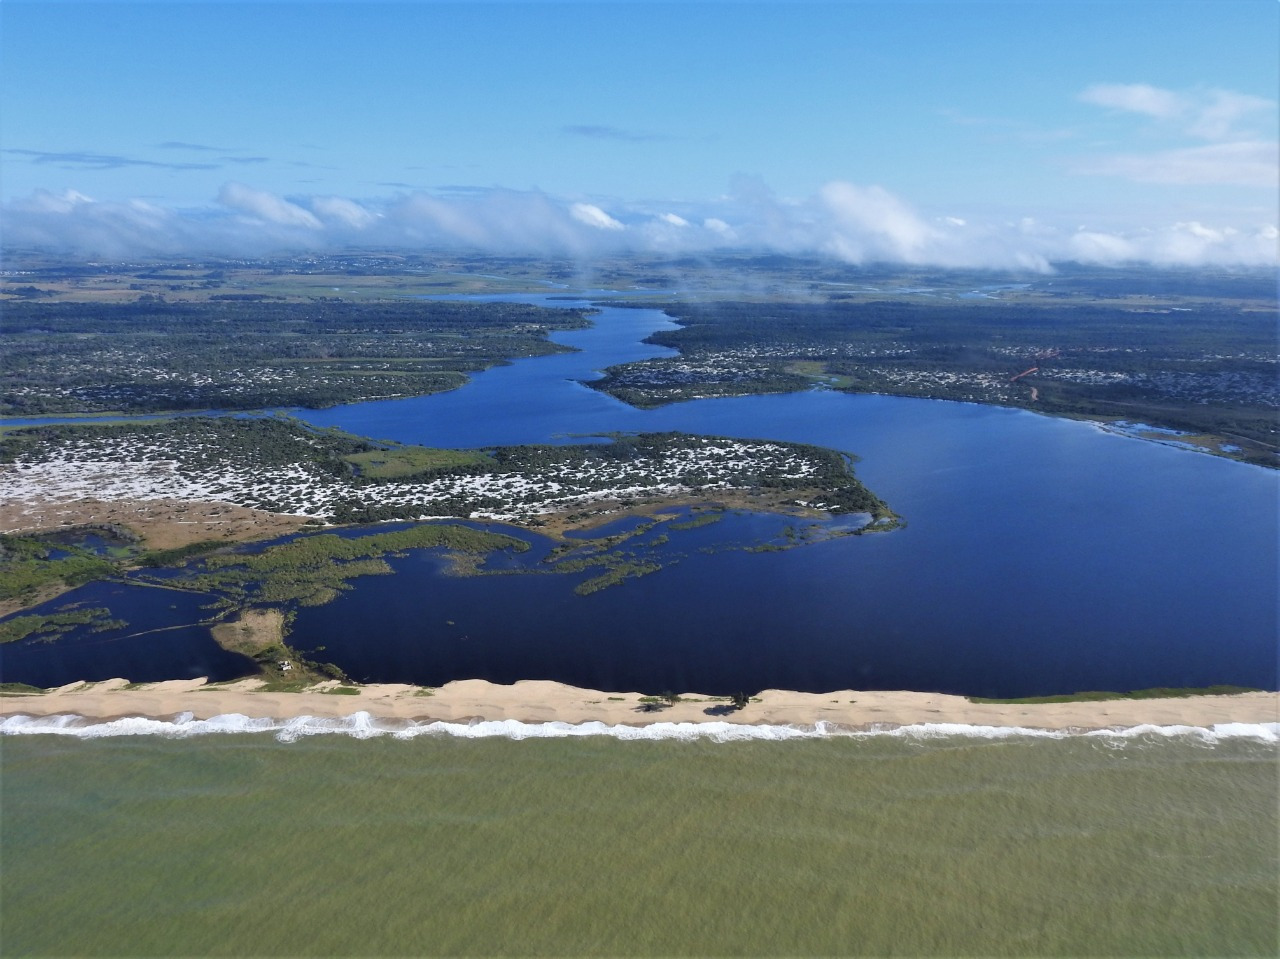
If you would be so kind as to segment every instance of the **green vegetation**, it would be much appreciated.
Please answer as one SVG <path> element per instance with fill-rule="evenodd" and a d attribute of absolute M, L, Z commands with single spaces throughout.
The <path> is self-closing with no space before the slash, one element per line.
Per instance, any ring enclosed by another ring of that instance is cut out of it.
<path fill-rule="evenodd" d="M 74 609 L 42 615 L 37 614 L 14 616 L 0 622 L 0 644 L 32 638 L 49 643 L 78 626 L 90 625 L 92 633 L 121 628 L 128 624 L 121 620 L 111 618 L 111 612 L 106 606 Z"/>
<path fill-rule="evenodd" d="M 59 424 L 9 431 L 0 437 L 0 462 L 120 462 L 122 471 L 154 463 L 206 488 L 209 496 L 267 510 L 330 514 L 342 521 L 533 511 L 586 505 L 576 518 L 589 519 L 601 510 L 669 500 L 675 495 L 798 514 L 868 512 L 885 528 L 897 521 L 891 510 L 853 476 L 850 457 L 835 451 L 797 443 L 750 441 L 676 433 L 617 435 L 605 444 L 502 447 L 484 451 L 437 450 L 371 441 L 333 429 L 317 430 L 284 416 L 195 417 L 126 424 Z M 123 532 L 96 552 L 73 535 L 0 538 L 0 597 L 32 605 L 60 589 L 97 579 L 128 575 L 131 582 L 213 594 L 214 620 L 251 606 L 290 608 L 330 603 L 357 577 L 391 573 L 386 557 L 415 547 L 451 550 L 458 573 L 477 573 L 484 554 L 494 549 L 526 550 L 525 541 L 454 524 L 422 524 L 400 530 L 345 537 L 329 533 L 308 534 L 256 551 L 211 539 L 171 549 L 144 551 Z M 654 572 L 681 556 L 667 547 L 673 534 L 719 521 L 723 507 L 671 523 L 672 512 L 639 522 L 625 533 L 557 546 L 544 562 L 556 573 L 594 572 L 575 588 L 582 596 Z M 813 525 L 787 539 L 788 546 L 810 541 Z M 608 498 L 620 486 L 629 492 L 615 503 Z M 59 480 L 55 466 L 41 488 Z M 665 522 L 667 527 L 644 540 L 643 536 Z"/>
<path fill-rule="evenodd" d="M 514 537 L 447 524 L 420 524 L 402 530 L 346 537 L 330 533 L 304 535 L 255 553 L 231 552 L 210 556 L 177 577 L 168 576 L 156 583 L 218 594 L 220 604 L 233 609 L 252 604 L 283 605 L 323 605 L 349 587 L 349 581 L 360 576 L 390 574 L 391 568 L 382 557 L 409 549 L 442 547 L 459 553 L 476 554 L 502 549 L 520 552 L 528 549 L 528 544 Z"/>
<path fill-rule="evenodd" d="M 588 595 L 610 586 L 617 585 L 630 578 L 635 578 L 662 570 L 662 565 L 658 563 L 644 563 L 619 560 L 608 560 L 609 566 L 608 571 L 579 583 L 573 591 L 578 595 Z"/>
<path fill-rule="evenodd" d="M 258 650 L 250 656 L 258 666 L 259 674 L 267 681 L 257 690 L 264 692 L 303 692 L 319 681 L 336 680 L 344 684 L 350 684 L 351 680 L 340 668 L 331 663 L 309 660 L 283 642 L 277 642 Z"/>
<path fill-rule="evenodd" d="M 700 512 L 687 520 L 667 523 L 668 530 L 680 531 L 703 527 L 720 521 L 724 515 L 722 510 Z"/>
<path fill-rule="evenodd" d="M 0 684 L 0 696 L 5 695 L 23 695 L 42 694 L 47 691 L 41 688 L 18 682 L 5 682 Z"/>
<path fill-rule="evenodd" d="M 462 450 L 437 449 L 389 444 L 386 449 L 377 449 L 343 456 L 344 461 L 356 467 L 357 475 L 371 479 L 401 479 L 450 471 L 460 467 L 491 464 L 490 458 L 482 453 Z"/>
<path fill-rule="evenodd" d="M 1220 695 L 1231 695 L 1263 691 L 1256 688 L 1230 685 L 1214 685 L 1205 687 L 1156 687 L 1126 692 L 1088 691 L 1057 695 L 1004 699 L 977 697 L 967 697 L 972 703 L 995 704 L 1038 704 L 1119 700 L 1133 700 Z"/>
<path fill-rule="evenodd" d="M 162 574 L 141 570 L 132 575 L 131 582 L 163 588 L 210 593 L 214 597 L 208 622 L 212 625 L 252 606 L 272 606 L 288 611 L 299 606 L 321 605 L 337 597 L 356 577 L 391 573 L 383 557 L 410 549 L 443 548 L 467 557 L 501 549 L 520 552 L 528 549 L 528 543 L 510 536 L 447 524 L 422 524 L 398 530 L 347 537 L 330 534 L 308 534 L 256 551 L 226 551 Z M 268 674 L 281 659 L 296 663 L 300 671 L 313 677 L 346 679 L 339 669 L 323 663 L 309 663 L 282 643 L 271 640 L 287 630 L 290 612 L 279 622 L 277 612 L 259 609 L 246 612 L 238 621 L 215 625 L 215 635 L 226 647 L 252 657 Z M 128 623 L 114 618 L 106 607 L 80 608 L 73 603 L 43 614 L 14 615 L 0 621 L 0 643 L 32 638 L 50 642 L 78 627 L 89 626 L 92 632 L 124 628 Z M 108 564 L 108 571 L 115 573 L 118 567 Z"/>
<path fill-rule="evenodd" d="M 202 556 L 220 549 L 226 549 L 228 544 L 222 541 L 212 540 L 206 540 L 168 549 L 147 551 L 140 555 L 137 560 L 140 565 L 148 567 L 163 567 L 181 564 L 187 560 Z"/>
<path fill-rule="evenodd" d="M 92 580 L 112 576 L 117 570 L 116 564 L 84 547 L 72 544 L 55 546 L 45 537 L 0 535 L 0 599 L 24 601 L 38 598 L 42 592 L 54 588 L 71 588 Z"/>

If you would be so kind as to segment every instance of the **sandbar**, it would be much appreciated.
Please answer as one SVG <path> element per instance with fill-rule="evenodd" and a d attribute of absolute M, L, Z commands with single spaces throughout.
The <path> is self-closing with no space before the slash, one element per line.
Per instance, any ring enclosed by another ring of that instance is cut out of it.
<path fill-rule="evenodd" d="M 810 727 L 823 723 L 856 729 L 888 728 L 926 724 L 943 724 L 1059 730 L 1126 729 L 1144 725 L 1210 727 L 1221 724 L 1267 724 L 1280 722 L 1280 691 L 1154 699 L 1124 699 L 1037 704 L 974 703 L 961 696 L 924 692 L 843 690 L 824 693 L 805 693 L 770 689 L 760 692 L 741 710 L 732 710 L 725 698 L 687 692 L 673 705 L 647 709 L 640 693 L 583 689 L 551 681 L 527 680 L 505 685 L 479 680 L 460 680 L 432 689 L 400 684 L 375 684 L 351 687 L 339 694 L 337 682 L 322 682 L 298 692 L 271 691 L 262 680 L 252 678 L 226 684 L 208 684 L 204 678 L 132 685 L 122 678 L 94 683 L 74 683 L 40 693 L 0 695 L 0 716 L 76 716 L 91 720 L 126 717 L 169 719 L 187 713 L 198 719 L 234 714 L 259 719 L 287 720 L 299 717 L 340 718 L 363 712 L 379 720 L 466 722 L 494 720 L 632 725 L 713 722 Z"/>

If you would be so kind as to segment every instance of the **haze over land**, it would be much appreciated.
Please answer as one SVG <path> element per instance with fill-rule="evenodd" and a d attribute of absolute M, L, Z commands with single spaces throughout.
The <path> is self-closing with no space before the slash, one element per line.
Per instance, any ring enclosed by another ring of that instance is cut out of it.
<path fill-rule="evenodd" d="M 821 254 L 843 261 L 1048 270 L 1054 262 L 1239 267 L 1277 263 L 1277 6 L 1264 0 L 1224 3 L 604 4 L 66 4 L 11 1 L 3 6 L 3 212 L 5 245 L 101 258 L 213 254 L 250 256 L 289 250 L 455 247 L 480 251 L 595 256 L 625 252 L 695 253 L 727 248 Z"/>

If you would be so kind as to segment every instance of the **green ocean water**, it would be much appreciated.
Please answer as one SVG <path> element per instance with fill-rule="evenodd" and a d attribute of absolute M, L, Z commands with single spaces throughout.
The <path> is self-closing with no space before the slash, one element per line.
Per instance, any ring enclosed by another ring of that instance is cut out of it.
<path fill-rule="evenodd" d="M 326 735 L 286 744 L 258 733 L 173 740 L 151 736 L 91 740 L 6 735 L 0 742 L 0 955 L 336 955 L 930 955 L 1276 955 L 1278 946 L 1277 747 L 1253 741 L 1042 739 L 905 741 L 892 737 L 780 742 L 454 739 L 368 740 Z"/>

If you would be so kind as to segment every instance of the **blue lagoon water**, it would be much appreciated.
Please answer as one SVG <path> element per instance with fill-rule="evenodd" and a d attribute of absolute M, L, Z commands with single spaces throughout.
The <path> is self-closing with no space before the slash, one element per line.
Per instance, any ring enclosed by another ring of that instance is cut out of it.
<path fill-rule="evenodd" d="M 855 453 L 860 477 L 907 519 L 908 527 L 888 535 L 842 539 L 782 553 L 692 555 L 658 574 L 582 598 L 562 579 L 433 580 L 431 590 L 395 601 L 392 582 L 372 583 L 324 610 L 302 614 L 295 639 L 314 631 L 369 676 L 384 676 L 412 647 L 423 664 L 419 682 L 479 674 L 491 679 L 552 678 L 606 688 L 661 685 L 720 692 L 743 685 L 822 690 L 842 687 L 927 689 L 993 695 L 1228 683 L 1276 687 L 1277 475 L 1267 470 L 1105 433 L 1092 425 L 982 405 L 825 392 L 688 401 L 650 411 L 637 410 L 583 385 L 610 364 L 670 353 L 638 341 L 671 322 L 661 312 L 604 307 L 592 329 L 554 335 L 582 351 L 491 369 L 452 394 L 299 413 L 314 423 L 439 447 L 564 441 L 573 434 L 672 430 L 808 442 Z M 371 644 L 358 617 L 372 607 L 415 623 L 413 643 Z M 475 617 L 464 642 L 436 627 L 467 610 Z"/>
<path fill-rule="evenodd" d="M 593 328 L 553 334 L 580 352 L 521 360 L 479 374 L 453 393 L 295 413 L 311 422 L 369 436 L 446 447 L 575 441 L 613 431 L 679 431 L 816 443 L 857 455 L 859 477 L 906 519 L 907 527 L 888 534 L 841 538 L 783 552 L 753 553 L 723 547 L 775 536 L 786 520 L 734 514 L 711 526 L 682 532 L 656 550 L 673 563 L 659 572 L 582 597 L 572 591 L 583 575 L 450 576 L 442 557 L 424 551 L 393 561 L 397 576 L 364 578 L 329 606 L 300 610 L 289 642 L 365 681 L 409 681 L 430 685 L 475 677 L 505 682 L 537 677 L 599 688 L 729 693 L 745 689 L 901 688 L 999 696 L 1226 683 L 1277 689 L 1277 473 L 1103 431 L 1089 424 L 981 405 L 824 391 L 684 402 L 644 412 L 585 386 L 604 366 L 672 353 L 640 341 L 672 321 L 658 311 L 602 306 Z M 6 679 L 20 680 L 16 651 L 0 650 Z M 565 298 L 509 298 L 566 305 Z"/>

